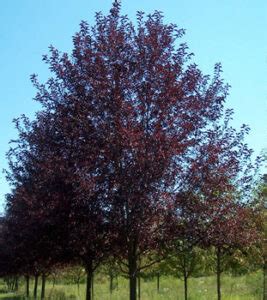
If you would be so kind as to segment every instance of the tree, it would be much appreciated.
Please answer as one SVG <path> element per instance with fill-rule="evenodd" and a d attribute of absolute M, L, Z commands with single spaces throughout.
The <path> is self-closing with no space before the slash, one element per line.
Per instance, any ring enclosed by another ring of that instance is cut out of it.
<path fill-rule="evenodd" d="M 126 16 L 120 16 L 120 5 L 118 1 L 114 1 L 110 14 L 104 17 L 100 12 L 96 16 L 96 24 L 91 29 L 85 21 L 81 23 L 80 31 L 73 38 L 74 48 L 71 54 L 61 53 L 51 45 L 49 56 L 44 56 L 44 61 L 48 64 L 53 76 L 44 85 L 38 82 L 36 75 L 31 76 L 37 91 L 36 100 L 43 104 L 33 123 L 24 118 L 17 150 L 18 175 L 28 175 L 25 163 L 32 162 L 37 174 L 36 189 L 29 195 L 32 202 L 52 205 L 48 211 L 39 206 L 38 211 L 43 212 L 49 222 L 60 227 L 60 246 L 66 239 L 73 250 L 73 258 L 81 261 L 88 273 L 87 299 L 91 299 L 90 283 L 95 269 L 109 254 L 115 254 L 120 260 L 129 276 L 131 300 L 136 300 L 136 279 L 141 270 L 157 261 L 163 244 L 167 242 L 168 222 L 179 183 L 185 181 L 183 169 L 188 167 L 187 159 L 199 143 L 211 122 L 215 122 L 221 117 L 228 88 L 220 78 L 221 66 L 216 64 L 213 78 L 203 75 L 196 65 L 190 62 L 191 55 L 184 43 L 176 47 L 178 39 L 185 33 L 173 24 L 164 25 L 162 13 L 156 12 L 145 18 L 143 12 L 138 12 L 136 28 Z M 155 252 L 150 261 L 141 258 Z M 41 199 L 39 195 L 49 195 Z M 144 266 L 138 263 L 144 261 Z"/>
<path fill-rule="evenodd" d="M 173 249 L 170 253 L 169 257 L 168 257 L 166 262 L 169 270 L 169 274 L 182 279 L 184 283 L 184 299 L 187 300 L 188 298 L 188 279 L 199 274 L 204 270 L 204 265 L 206 258 L 203 249 L 198 248 L 194 246 L 185 244 L 185 240 L 177 240 L 175 245 L 173 245 Z"/>
<path fill-rule="evenodd" d="M 243 141 L 249 129 L 245 126 L 242 126 L 240 133 L 228 125 L 231 118 L 232 112 L 227 110 L 225 119 L 223 123 L 217 123 L 206 132 L 204 136 L 206 136 L 196 149 L 195 153 L 189 157 L 190 165 L 189 171 L 180 193 L 177 198 L 179 211 L 179 217 L 181 221 L 180 229 L 182 232 L 182 236 L 187 236 L 191 243 L 201 245 L 205 247 L 213 246 L 216 250 L 217 260 L 217 289 L 218 299 L 221 299 L 221 285 L 220 276 L 222 272 L 222 256 L 226 251 L 230 252 L 234 249 L 242 248 L 250 245 L 257 239 L 257 232 L 250 216 L 252 212 L 248 204 L 252 194 L 253 184 L 254 167 L 251 162 L 251 151 Z M 186 197 L 187 201 L 183 201 Z"/>
<path fill-rule="evenodd" d="M 5 217 L 0 216 L 0 221 L 0 277 L 10 277 L 16 273 L 15 269 L 14 271 L 14 266 L 12 262 L 13 262 L 15 258 L 13 248 L 12 250 L 11 244 L 9 241 L 9 234 L 7 230 L 6 221 Z M 13 285 L 12 283 L 10 286 Z"/>
<path fill-rule="evenodd" d="M 253 221 L 255 222 L 259 235 L 259 237 L 255 244 L 249 249 L 250 253 L 253 258 L 253 263 L 262 269 L 263 277 L 263 299 L 266 300 L 267 298 L 267 248 L 266 243 L 267 243 L 266 239 L 267 235 L 267 216 L 266 207 L 267 185 L 267 176 L 265 173 L 259 182 L 255 200 L 253 204 Z M 265 158 L 266 161 L 266 155 Z"/>
<path fill-rule="evenodd" d="M 68 185 L 63 182 L 64 175 L 59 171 L 48 167 L 50 163 L 56 164 L 56 153 L 51 154 L 51 148 L 55 143 L 55 137 L 48 126 L 44 126 L 44 116 L 39 116 L 39 120 L 31 122 L 23 115 L 20 120 L 16 118 L 15 123 L 19 133 L 18 139 L 13 144 L 8 154 L 9 164 L 10 169 L 7 173 L 7 178 L 13 187 L 12 193 L 7 197 L 6 210 L 6 217 L 9 235 L 12 240 L 13 249 L 16 254 L 16 266 L 19 267 L 19 272 L 23 274 L 28 278 L 30 275 L 34 275 L 37 283 L 38 276 L 42 274 L 42 293 L 41 298 L 45 298 L 45 277 L 56 264 L 69 262 L 70 256 L 68 244 L 69 242 L 68 225 L 69 215 L 69 200 L 71 196 L 71 192 Z M 53 163 L 51 161 L 53 155 Z M 31 254 L 29 257 L 29 250 Z"/>
<path fill-rule="evenodd" d="M 101 272 L 109 277 L 109 289 L 110 295 L 112 295 L 113 291 L 117 286 L 118 288 L 118 277 L 120 274 L 120 268 L 117 261 L 112 257 L 110 257 L 106 262 L 105 260 L 105 264 L 102 265 Z M 116 281 L 114 284 L 114 280 L 116 279 Z"/>
<path fill-rule="evenodd" d="M 23 228 L 24 233 L 19 236 L 22 241 L 17 241 L 23 251 L 33 250 L 36 255 L 31 256 L 30 268 L 37 267 L 42 275 L 42 295 L 44 299 L 45 276 L 50 268 L 60 263 L 68 263 L 72 261 L 81 261 L 85 265 L 89 274 L 88 279 L 92 278 L 92 272 L 99 262 L 92 267 L 92 260 L 96 260 L 96 256 L 103 257 L 103 253 L 105 240 L 100 235 L 105 227 L 94 219 L 95 215 L 100 220 L 101 209 L 91 211 L 95 202 L 99 208 L 103 202 L 96 202 L 99 198 L 93 196 L 85 198 L 93 194 L 93 190 L 80 189 L 79 183 L 75 180 L 79 175 L 75 176 L 73 166 L 78 167 L 80 161 L 73 156 L 80 144 L 72 142 L 72 134 L 65 122 L 66 110 L 59 110 L 53 115 L 43 111 L 37 114 L 37 119 L 31 122 L 24 115 L 20 120 L 16 120 L 16 125 L 19 132 L 19 138 L 9 152 L 10 168 L 8 178 L 14 186 L 14 192 L 7 202 L 7 214 L 11 224 L 15 225 L 14 233 L 18 232 L 18 228 Z M 88 193 L 84 199 L 80 199 L 86 190 Z M 67 138 L 69 138 L 69 144 L 65 146 Z M 95 233 L 94 228 L 100 229 Z M 66 137 L 66 132 L 71 135 Z M 99 240 L 100 246 L 96 247 Z M 91 289 L 91 283 L 87 288 Z M 73 130 L 78 129 L 74 126 Z M 34 234 L 34 238 L 30 235 Z"/>
<path fill-rule="evenodd" d="M 165 219 L 171 199 L 170 194 L 175 188 L 183 162 L 183 156 L 196 142 L 197 133 L 206 126 L 208 122 L 220 117 L 224 98 L 228 90 L 220 79 L 220 67 L 216 66 L 214 79 L 209 86 L 208 78 L 202 75 L 195 65 L 185 65 L 190 56 L 183 44 L 176 50 L 174 46 L 176 38 L 183 35 L 183 30 L 179 30 L 173 25 L 164 25 L 162 15 L 157 11 L 145 20 L 142 13 L 138 13 L 138 26 L 135 30 L 128 19 L 119 15 L 119 4 L 115 2 L 111 13 L 107 18 L 98 14 L 96 31 L 97 35 L 97 45 L 88 30 L 80 40 L 85 41 L 82 45 L 82 56 L 85 61 L 91 61 L 95 53 L 84 49 L 94 44 L 97 49 L 98 65 L 93 67 L 99 70 L 97 82 L 106 82 L 102 92 L 103 125 L 109 123 L 108 130 L 105 134 L 108 147 L 104 152 L 110 164 L 109 182 L 113 184 L 109 194 L 111 200 L 112 230 L 118 234 L 118 252 L 130 278 L 130 299 L 136 299 L 136 279 L 141 270 L 148 265 L 138 265 L 143 255 L 160 247 L 166 236 L 164 236 Z M 83 53 L 90 53 L 90 58 Z"/>

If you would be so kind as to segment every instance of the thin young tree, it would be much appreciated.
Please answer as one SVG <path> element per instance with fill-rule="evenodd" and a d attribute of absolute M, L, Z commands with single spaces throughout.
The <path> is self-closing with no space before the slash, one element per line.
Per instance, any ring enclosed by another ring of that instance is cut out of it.
<path fill-rule="evenodd" d="M 224 123 L 218 123 L 207 131 L 204 136 L 206 136 L 196 149 L 195 153 L 189 157 L 191 169 L 184 184 L 183 193 L 177 197 L 179 206 L 183 208 L 180 212 L 185 214 L 185 218 L 181 215 L 182 219 L 189 220 L 183 227 L 187 235 L 196 239 L 199 245 L 215 247 L 217 260 L 217 297 L 221 300 L 221 288 L 222 256 L 225 251 L 230 252 L 235 249 L 247 246 L 255 240 L 257 234 L 253 225 L 248 219 L 250 209 L 247 205 L 251 196 L 251 192 L 253 189 L 253 177 L 256 166 L 253 166 L 251 162 L 251 151 L 243 141 L 248 131 L 247 126 L 242 126 L 240 133 L 228 125 L 231 119 L 232 111 L 226 111 L 226 115 Z M 188 201 L 183 201 L 185 195 Z"/>

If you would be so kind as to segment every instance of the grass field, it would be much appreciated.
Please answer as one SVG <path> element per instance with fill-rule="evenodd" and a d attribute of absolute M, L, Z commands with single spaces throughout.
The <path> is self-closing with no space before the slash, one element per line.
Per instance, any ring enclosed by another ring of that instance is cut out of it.
<path fill-rule="evenodd" d="M 262 275 L 259 273 L 254 273 L 238 277 L 233 277 L 225 275 L 222 278 L 222 300 L 262 300 Z M 141 300 L 183 300 L 183 283 L 181 280 L 170 277 L 162 277 L 160 281 L 160 290 L 158 294 L 155 280 L 145 281 L 141 280 Z M 128 284 L 127 280 L 123 278 L 119 278 L 118 282 L 118 286 L 110 296 L 108 279 L 96 277 L 94 287 L 94 300 L 128 300 Z M 215 277 L 209 277 L 193 278 L 189 280 L 189 300 L 216 300 L 216 284 Z M 85 285 L 81 283 L 79 292 L 76 285 L 68 284 L 56 284 L 53 288 L 52 283 L 47 282 L 46 294 L 46 298 L 58 300 L 71 299 L 81 300 L 85 299 Z M 0 292 L 0 299 L 11 300 L 17 300 L 24 299 L 24 289 L 23 280 L 21 282 L 18 294 L 11 294 L 6 293 L 4 284 L 1 281 Z M 32 290 L 32 282 L 31 284 L 31 292 Z"/>

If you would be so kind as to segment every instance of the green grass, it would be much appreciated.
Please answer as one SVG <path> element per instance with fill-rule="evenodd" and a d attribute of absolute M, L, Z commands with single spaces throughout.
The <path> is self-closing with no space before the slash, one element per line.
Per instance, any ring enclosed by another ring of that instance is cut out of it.
<path fill-rule="evenodd" d="M 262 277 L 260 273 L 254 273 L 238 277 L 227 276 L 227 275 L 222 276 L 222 300 L 262 300 Z M 141 280 L 141 300 L 176 300 L 183 299 L 183 283 L 181 280 L 171 277 L 162 277 L 160 281 L 160 291 L 158 294 L 155 280 L 147 281 Z M 118 288 L 113 291 L 111 296 L 109 292 L 109 283 L 107 279 L 96 276 L 94 287 L 94 300 L 128 300 L 128 280 L 119 277 Z M 216 300 L 216 280 L 214 276 L 209 277 L 193 278 L 189 280 L 189 300 Z M 79 300 L 85 299 L 85 285 L 81 283 L 79 292 L 76 285 L 70 284 L 57 284 L 53 287 L 51 283 L 47 281 L 46 295 L 47 299 L 63 300 L 68 299 Z M 8 294 L 4 293 L 4 288 L 3 283 L 0 289 L 3 293 L 0 293 L 0 299 L 11 300 L 20 300 L 24 299 L 23 295 L 24 291 L 24 286 L 22 280 L 21 282 L 18 294 Z M 31 292 L 33 287 L 31 282 Z"/>

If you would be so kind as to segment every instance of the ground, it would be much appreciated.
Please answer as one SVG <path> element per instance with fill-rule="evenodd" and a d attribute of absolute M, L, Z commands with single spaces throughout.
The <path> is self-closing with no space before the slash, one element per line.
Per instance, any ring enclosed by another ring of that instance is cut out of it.
<path fill-rule="evenodd" d="M 260 272 L 249 274 L 244 276 L 234 277 L 227 275 L 223 275 L 222 280 L 222 286 L 223 300 L 258 300 L 262 299 L 262 276 Z M 156 280 L 145 281 L 141 280 L 141 300 L 172 300 L 183 299 L 183 281 L 176 278 L 170 277 L 162 277 L 160 281 L 160 289 L 159 294 L 157 291 Z M 193 278 L 189 280 L 189 300 L 216 300 L 216 278 L 213 276 L 207 277 Z M 127 280 L 123 278 L 119 278 L 118 283 L 118 288 L 115 289 L 111 296 L 109 290 L 109 281 L 98 276 L 95 278 L 94 291 L 94 300 L 126 300 L 128 297 L 128 284 Z M 46 295 L 48 299 L 58 300 L 71 299 L 81 300 L 85 299 L 85 285 L 81 284 L 79 291 L 76 285 L 70 284 L 60 284 L 58 283 L 53 287 L 52 283 L 48 282 L 47 285 Z M 11 300 L 20 300 L 24 299 L 23 295 L 24 291 L 24 285 L 21 281 L 19 293 L 17 295 L 4 293 L 5 289 L 3 283 L 0 288 L 0 299 Z M 31 284 L 31 293 L 32 291 L 32 283 Z"/>

